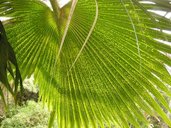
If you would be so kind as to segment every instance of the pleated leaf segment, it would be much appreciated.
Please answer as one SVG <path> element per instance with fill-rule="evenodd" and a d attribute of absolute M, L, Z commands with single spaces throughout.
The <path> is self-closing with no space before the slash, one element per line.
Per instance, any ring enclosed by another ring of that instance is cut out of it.
<path fill-rule="evenodd" d="M 19 66 L 23 78 L 34 74 L 35 80 L 38 84 L 40 89 L 40 95 L 43 102 L 48 105 L 50 110 L 52 111 L 49 126 L 53 125 L 53 120 L 56 119 L 59 128 L 94 128 L 110 126 L 129 128 L 130 124 L 136 127 L 141 127 L 142 124 L 148 125 L 145 115 L 159 116 L 171 127 L 171 122 L 166 113 L 171 111 L 165 97 L 170 97 L 171 93 L 169 89 L 171 84 L 171 77 L 165 66 L 171 66 L 171 60 L 169 56 L 171 52 L 171 35 L 162 31 L 165 30 L 171 30 L 171 20 L 165 17 L 149 11 L 149 9 L 160 9 L 169 12 L 171 6 L 168 0 L 149 0 L 152 4 L 146 4 L 138 0 L 74 0 L 63 7 L 59 8 L 54 0 L 49 0 L 52 4 L 52 9 L 38 0 L 0 0 L 0 16 L 11 17 L 11 19 L 4 22 L 9 41 L 15 50 Z M 169 43 L 162 43 L 166 41 Z"/>

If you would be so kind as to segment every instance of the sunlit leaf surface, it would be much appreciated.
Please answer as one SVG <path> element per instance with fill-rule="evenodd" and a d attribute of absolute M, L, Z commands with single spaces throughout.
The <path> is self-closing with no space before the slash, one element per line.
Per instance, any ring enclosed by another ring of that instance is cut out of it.
<path fill-rule="evenodd" d="M 128 127 L 132 124 L 136 127 L 141 127 L 142 122 L 148 125 L 144 113 L 156 116 L 160 116 L 171 127 L 171 121 L 163 110 L 171 111 L 165 99 L 166 96 L 171 96 L 170 88 L 171 82 L 171 77 L 164 65 L 171 66 L 171 60 L 168 55 L 171 54 L 171 34 L 163 31 L 171 31 L 171 21 L 167 15 L 171 10 L 169 0 L 149 0 L 148 4 L 138 0 L 79 0 L 74 11 L 74 12 L 61 48 L 61 42 L 67 21 L 67 17 L 69 13 L 69 8 L 72 2 L 61 9 L 61 13 L 58 21 L 60 28 L 56 26 L 55 17 L 53 11 L 43 3 L 37 0 L 0 0 L 0 16 L 12 17 L 13 18 L 4 22 L 7 32 L 9 40 L 15 51 L 23 78 L 34 73 L 35 79 L 40 88 L 40 93 L 43 102 L 48 104 L 49 108 L 53 110 L 52 115 L 57 117 L 58 126 L 64 128 L 71 128 L 107 126 Z M 156 13 L 156 10 L 164 10 L 167 14 L 163 16 Z M 168 43 L 163 43 L 165 41 Z"/>

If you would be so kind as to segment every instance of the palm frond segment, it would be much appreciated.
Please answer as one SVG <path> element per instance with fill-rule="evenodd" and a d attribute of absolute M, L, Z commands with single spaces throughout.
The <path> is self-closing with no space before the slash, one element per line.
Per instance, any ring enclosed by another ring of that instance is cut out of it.
<path fill-rule="evenodd" d="M 16 52 L 19 63 L 23 76 L 34 73 L 36 81 L 40 86 L 40 94 L 44 103 L 48 104 L 49 108 L 53 110 L 53 116 L 57 116 L 58 126 L 62 128 L 71 127 L 93 127 L 104 126 L 129 127 L 129 124 L 133 124 L 136 127 L 141 127 L 142 122 L 148 125 L 146 118 L 144 116 L 144 112 L 154 116 L 160 116 L 171 127 L 171 123 L 164 110 L 171 111 L 165 99 L 165 96 L 171 96 L 170 88 L 171 82 L 171 77 L 164 65 L 171 66 L 171 60 L 167 55 L 171 53 L 171 46 L 157 41 L 160 40 L 171 42 L 171 35 L 160 31 L 164 29 L 170 30 L 171 24 L 169 19 L 157 15 L 153 15 L 148 11 L 149 7 L 134 0 L 97 0 L 91 0 L 87 1 L 83 0 L 79 0 L 74 11 L 63 45 L 59 58 L 56 57 L 60 46 L 60 37 L 56 25 L 54 16 L 52 11 L 40 2 L 35 0 L 24 0 L 12 0 L 8 4 L 6 0 L 2 0 L 0 7 L 0 17 L 8 6 L 13 9 L 4 15 L 14 18 L 6 23 L 6 28 L 10 41 Z M 151 5 L 150 8 L 157 6 L 166 8 L 164 2 L 160 2 L 156 5 Z M 91 33 L 92 27 L 97 15 L 97 21 Z M 96 12 L 98 7 L 98 17 Z M 20 4 L 25 2 L 24 6 Z"/>
<path fill-rule="evenodd" d="M 6 88 L 12 95 L 14 98 L 16 104 L 17 102 L 18 85 L 19 87 L 20 85 L 20 90 L 21 92 L 23 88 L 21 75 L 19 70 L 15 54 L 12 47 L 11 46 L 8 41 L 5 30 L 1 21 L 0 22 L 0 96 L 1 96 L 5 106 L 6 109 L 7 107 L 5 97 L 3 92 Z M 14 87 L 11 86 L 9 81 L 10 79 L 8 73 L 9 73 L 14 81 Z M 14 68 L 12 68 L 12 65 L 14 65 Z"/>

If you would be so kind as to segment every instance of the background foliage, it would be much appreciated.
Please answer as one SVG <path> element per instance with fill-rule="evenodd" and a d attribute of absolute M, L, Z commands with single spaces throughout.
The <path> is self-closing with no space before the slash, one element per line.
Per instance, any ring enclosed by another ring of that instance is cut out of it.
<path fill-rule="evenodd" d="M 13 105 L 10 106 L 10 110 L 6 113 L 6 117 L 1 123 L 0 128 L 43 128 L 47 127 L 48 123 L 49 113 L 48 111 L 42 108 L 42 104 L 39 103 L 39 104 L 33 101 L 29 101 L 28 103 L 27 101 L 27 105 L 22 106 L 18 106 L 16 109 Z"/>

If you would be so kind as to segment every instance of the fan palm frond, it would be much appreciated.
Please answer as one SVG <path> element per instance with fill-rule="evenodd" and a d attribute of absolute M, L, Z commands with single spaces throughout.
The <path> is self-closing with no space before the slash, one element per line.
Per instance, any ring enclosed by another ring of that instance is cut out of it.
<path fill-rule="evenodd" d="M 170 4 L 168 0 L 163 1 L 157 0 L 148 0 L 156 4 L 145 4 L 137 0 L 79 0 L 74 8 L 73 1 L 63 8 L 58 10 L 58 15 L 40 1 L 36 0 L 1 0 L 0 5 L 0 16 L 5 16 L 13 18 L 5 22 L 5 28 L 6 28 L 9 41 L 15 50 L 22 76 L 24 78 L 34 73 L 35 80 L 40 85 L 40 93 L 43 102 L 47 104 L 52 111 L 50 124 L 52 124 L 54 117 L 57 117 L 58 126 L 63 128 L 84 127 L 112 126 L 121 127 L 129 127 L 129 124 L 133 124 L 136 127 L 141 127 L 141 123 L 149 124 L 144 116 L 144 112 L 154 116 L 160 116 L 171 127 L 171 122 L 164 110 L 171 112 L 168 104 L 165 99 L 166 96 L 171 96 L 170 88 L 171 82 L 171 77 L 165 66 L 171 66 L 171 60 L 168 54 L 171 54 L 171 46 L 168 45 L 171 40 L 171 35 L 162 31 L 165 30 L 171 31 L 171 20 L 163 16 L 158 15 L 148 10 L 165 9 L 168 13 Z M 73 12 L 72 17 L 66 18 L 70 16 L 72 10 Z M 165 40 L 169 43 L 163 43 Z"/>

